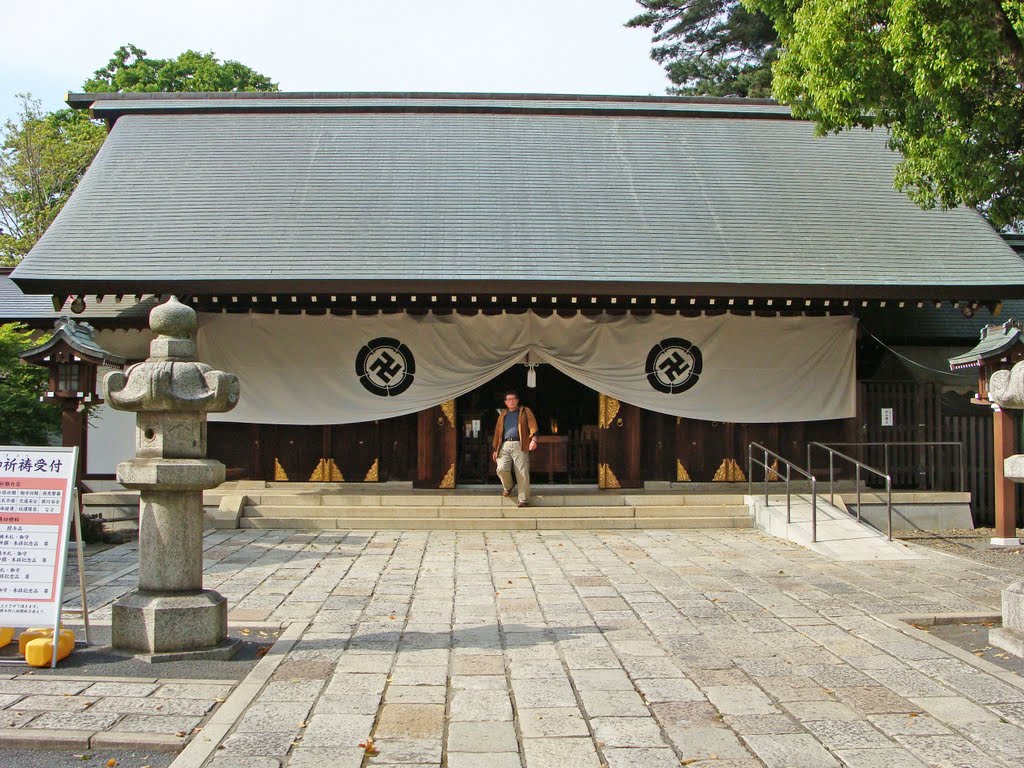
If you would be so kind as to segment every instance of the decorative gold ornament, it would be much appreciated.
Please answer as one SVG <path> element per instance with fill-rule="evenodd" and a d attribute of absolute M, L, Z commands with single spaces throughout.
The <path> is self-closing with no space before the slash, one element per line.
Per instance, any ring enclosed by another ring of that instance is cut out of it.
<path fill-rule="evenodd" d="M 682 462 L 677 457 L 677 482 L 692 482 L 691 478 Z"/>
<path fill-rule="evenodd" d="M 738 482 L 745 481 L 745 475 L 739 466 L 735 459 L 728 458 L 723 461 L 713 477 L 713 481 L 718 482 Z"/>
<path fill-rule="evenodd" d="M 276 457 L 275 456 L 274 465 L 274 477 L 275 481 L 288 481 L 289 479 L 286 473 Z"/>
<path fill-rule="evenodd" d="M 326 480 L 327 472 L 325 460 L 321 459 L 308 480 L 311 482 L 322 482 Z"/>
<path fill-rule="evenodd" d="M 455 400 L 454 399 L 441 403 L 441 408 L 448 421 L 451 428 L 455 429 Z"/>
<path fill-rule="evenodd" d="M 779 481 L 782 479 L 778 473 L 778 459 L 775 459 L 769 469 L 767 479 L 769 481 Z"/>
<path fill-rule="evenodd" d="M 455 464 L 453 463 L 445 475 L 438 487 L 442 489 L 448 489 L 455 488 Z"/>
<path fill-rule="evenodd" d="M 322 458 L 309 478 L 309 482 L 344 482 L 344 477 L 336 465 L 333 459 L 324 459 Z"/>
<path fill-rule="evenodd" d="M 379 459 L 375 459 L 372 465 L 367 472 L 364 478 L 363 482 L 378 482 L 379 463 Z"/>
<path fill-rule="evenodd" d="M 600 489 L 617 489 L 622 487 L 610 466 L 606 463 L 600 463 L 598 469 L 598 484 Z"/>
<path fill-rule="evenodd" d="M 613 423 L 621 407 L 620 402 L 616 399 L 603 393 L 599 395 L 599 426 L 603 429 L 608 429 Z"/>

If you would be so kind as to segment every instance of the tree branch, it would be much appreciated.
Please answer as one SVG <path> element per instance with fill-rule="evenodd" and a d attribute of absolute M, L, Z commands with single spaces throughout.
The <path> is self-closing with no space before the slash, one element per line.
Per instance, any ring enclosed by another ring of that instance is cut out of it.
<path fill-rule="evenodd" d="M 1011 21 L 1001 0 L 993 0 L 995 11 L 994 21 L 996 30 L 1005 45 L 1008 56 L 1015 72 L 1019 84 L 1024 84 L 1024 46 Z"/>

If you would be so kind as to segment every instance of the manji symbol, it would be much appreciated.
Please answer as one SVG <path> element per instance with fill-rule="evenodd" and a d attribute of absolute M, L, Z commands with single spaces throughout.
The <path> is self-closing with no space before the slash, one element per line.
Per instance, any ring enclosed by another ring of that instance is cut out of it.
<path fill-rule="evenodd" d="M 656 391 L 668 394 L 677 394 L 687 391 L 697 384 L 703 367 L 702 354 L 696 345 L 683 338 L 674 337 L 662 340 L 653 346 L 647 357 L 645 371 L 649 383 Z"/>
<path fill-rule="evenodd" d="M 360 349 L 356 359 L 355 370 L 363 387 L 373 394 L 381 397 L 398 396 L 407 390 L 413 383 L 415 371 L 415 359 L 409 348 L 403 343 L 396 339 L 388 337 L 380 337 L 370 341 Z"/>

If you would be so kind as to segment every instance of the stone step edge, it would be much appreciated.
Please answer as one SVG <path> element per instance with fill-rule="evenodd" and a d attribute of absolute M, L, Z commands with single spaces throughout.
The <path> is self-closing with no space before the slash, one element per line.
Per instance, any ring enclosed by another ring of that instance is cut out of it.
<path fill-rule="evenodd" d="M 435 493 L 390 495 L 366 494 L 250 494 L 245 494 L 251 506 L 343 507 L 356 506 L 422 507 L 427 506 L 450 507 L 495 506 L 507 503 L 497 491 L 491 494 L 444 495 Z M 632 506 L 731 506 L 744 504 L 744 496 L 735 494 L 694 494 L 690 495 L 613 493 L 547 494 L 534 492 L 533 497 L 539 506 L 594 506 L 609 507 Z"/>
<path fill-rule="evenodd" d="M 238 522 L 241 529 L 361 530 L 546 530 L 685 529 L 700 530 L 711 529 L 732 530 L 754 528 L 754 519 L 747 516 L 724 518 L 719 517 L 699 518 L 402 518 L 367 518 L 347 519 L 325 518 L 242 518 Z"/>
<path fill-rule="evenodd" d="M 715 507 L 558 507 L 533 506 L 522 508 L 510 504 L 496 507 L 340 507 L 334 508 L 312 507 L 295 507 L 245 506 L 242 517 L 291 519 L 298 518 L 326 519 L 391 518 L 425 519 L 496 518 L 494 519 L 536 517 L 545 519 L 562 517 L 576 519 L 593 518 L 625 518 L 646 517 L 665 518 L 750 517 L 749 509 L 742 505 Z"/>

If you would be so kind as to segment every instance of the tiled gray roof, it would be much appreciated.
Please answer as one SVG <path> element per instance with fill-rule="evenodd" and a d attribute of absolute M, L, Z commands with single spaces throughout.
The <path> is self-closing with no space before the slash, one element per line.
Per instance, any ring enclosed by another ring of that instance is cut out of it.
<path fill-rule="evenodd" d="M 714 295 L 904 296 L 966 298 L 1024 297 L 1024 263 L 973 210 L 921 211 L 891 187 L 894 160 L 881 132 L 856 131 L 815 139 L 812 124 L 791 119 L 776 105 L 716 102 L 650 98 L 620 103 L 599 98 L 351 96 L 289 98 L 246 96 L 185 98 L 104 95 L 96 110 L 117 119 L 110 136 L 73 197 L 14 276 L 26 290 L 157 293 L 220 290 L 252 291 L 469 290 Z"/>
<path fill-rule="evenodd" d="M 0 272 L 0 323 L 19 322 L 54 319 L 59 315 L 54 310 L 50 296 L 42 295 L 25 295 L 8 276 L 9 272 L 5 269 Z"/>

